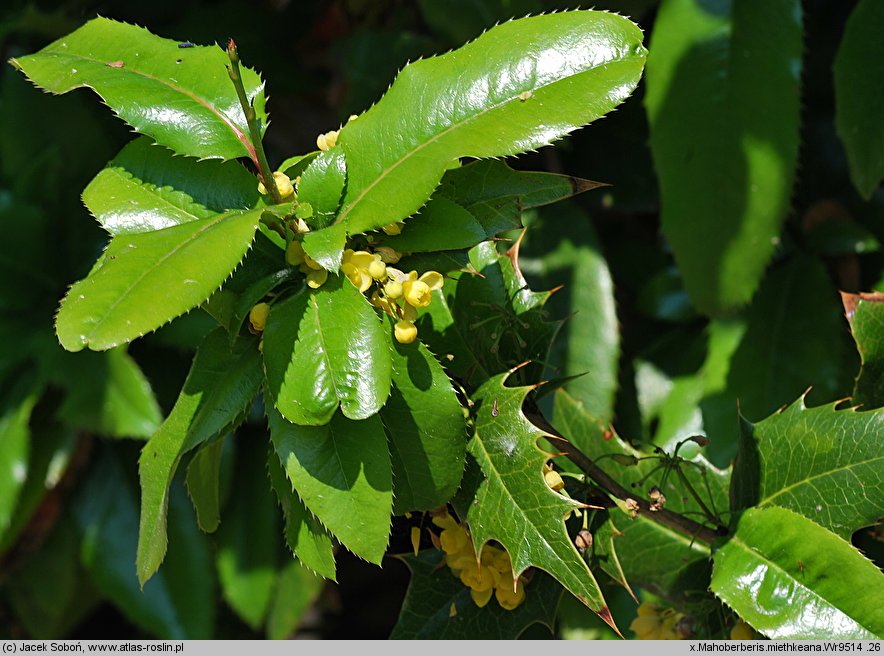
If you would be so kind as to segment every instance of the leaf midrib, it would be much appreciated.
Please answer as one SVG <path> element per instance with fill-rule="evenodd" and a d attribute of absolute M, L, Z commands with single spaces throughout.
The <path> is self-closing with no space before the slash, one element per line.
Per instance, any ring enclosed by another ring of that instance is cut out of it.
<path fill-rule="evenodd" d="M 106 310 L 103 317 L 92 326 L 88 333 L 89 339 L 86 343 L 92 339 L 98 329 L 106 323 L 116 307 L 128 297 L 134 288 L 142 283 L 145 278 L 163 266 L 165 262 L 207 231 L 215 227 L 223 221 L 241 218 L 249 212 L 234 215 L 224 214 L 212 219 L 208 219 L 211 223 L 202 227 L 197 231 L 177 245 L 170 251 L 153 263 L 153 265 L 144 270 Z"/>
<path fill-rule="evenodd" d="M 116 176 L 121 182 L 129 184 L 143 191 L 156 200 L 160 204 L 166 207 L 191 217 L 191 221 L 205 219 L 193 213 L 191 209 L 177 205 L 159 192 L 163 188 L 153 183 L 146 182 L 128 171 L 124 166 L 117 165 L 113 165 L 108 167 L 107 171 Z M 189 195 L 179 189 L 174 189 L 175 193 L 183 194 L 191 200 L 190 207 L 195 206 L 210 212 L 215 216 L 222 213 L 214 211 L 196 201 Z"/>
<path fill-rule="evenodd" d="M 441 132 L 421 143 L 402 155 L 399 159 L 384 170 L 340 213 L 335 223 L 342 223 L 350 213 L 372 189 L 390 174 L 404 162 L 425 148 L 433 144 L 449 133 L 467 125 L 471 122 L 485 115 L 518 99 L 520 95 L 517 93 L 466 118 L 459 122 L 453 124 Z M 571 78 L 604 68 L 611 64 L 617 64 L 631 61 L 638 57 L 631 55 L 622 58 L 609 60 L 601 64 L 591 66 L 565 78 L 557 79 L 547 84 L 533 88 L 532 92 L 538 91 L 554 85 Z"/>
<path fill-rule="evenodd" d="M 884 455 L 868 459 L 851 463 L 815 474 L 794 482 L 780 489 L 772 495 L 764 497 L 758 501 L 757 505 L 760 506 L 770 503 L 770 501 L 780 495 L 790 491 L 794 488 L 807 484 L 813 480 L 833 475 L 838 472 L 851 470 L 852 468 L 870 464 L 880 461 L 884 461 Z"/>
<path fill-rule="evenodd" d="M 237 125 L 223 112 L 212 105 L 208 101 L 189 91 L 184 88 L 138 69 L 129 68 L 128 64 L 115 70 L 119 72 L 125 72 L 152 80 L 190 98 L 217 116 L 230 130 L 246 149 L 252 161 L 257 161 L 256 152 L 247 135 L 239 129 Z M 70 52 L 62 53 L 49 51 L 40 54 L 50 57 L 80 60 L 101 66 L 107 66 L 107 62 Z M 98 92 L 95 88 L 88 84 L 81 84 L 78 86 L 87 86 Z"/>

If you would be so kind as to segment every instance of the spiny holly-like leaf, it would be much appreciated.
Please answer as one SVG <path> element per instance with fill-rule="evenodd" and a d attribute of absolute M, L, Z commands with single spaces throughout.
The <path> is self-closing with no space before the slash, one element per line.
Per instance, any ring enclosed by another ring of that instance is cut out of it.
<path fill-rule="evenodd" d="M 837 131 L 845 146 L 852 179 L 863 198 L 869 199 L 884 177 L 884 129 L 878 119 L 884 109 L 884 96 L 880 92 L 879 86 L 869 80 L 880 80 L 884 72 L 884 46 L 881 41 L 878 28 L 884 21 L 884 6 L 874 0 L 862 0 L 856 6 L 847 22 L 834 65 L 834 75 Z"/>
<path fill-rule="evenodd" d="M 331 537 L 324 526 L 304 505 L 287 476 L 281 462 L 275 451 L 271 451 L 268 460 L 268 470 L 271 484 L 275 492 L 285 520 L 284 535 L 288 546 L 294 556 L 306 567 L 323 577 L 335 581 L 335 561 Z"/>
<path fill-rule="evenodd" d="M 847 542 L 802 516 L 782 507 L 751 508 L 741 516 L 734 535 L 715 553 L 711 589 L 754 628 L 770 638 L 780 640 L 872 640 L 884 637 L 884 574 Z"/>
<path fill-rule="evenodd" d="M 372 563 L 380 564 L 388 543 L 392 505 L 392 473 L 385 432 L 379 417 L 375 416 L 359 421 L 354 421 L 337 412 L 328 424 L 321 426 L 301 426 L 289 422 L 273 408 L 268 407 L 267 411 L 273 445 L 288 477 L 306 506 L 331 532 L 341 543 L 355 554 Z"/>
<path fill-rule="evenodd" d="M 263 350 L 269 391 L 278 409 L 288 420 L 305 425 L 319 425 L 327 423 L 340 405 L 343 414 L 352 419 L 364 419 L 378 412 L 390 394 L 391 362 L 390 349 L 385 330 L 374 311 L 362 294 L 345 278 L 330 274 L 328 281 L 318 290 L 303 290 L 273 306 L 266 325 Z"/>
<path fill-rule="evenodd" d="M 512 155 L 543 146 L 608 113 L 628 96 L 638 82 L 646 55 L 640 29 L 625 18 L 604 12 L 574 11 L 526 18 L 496 26 L 471 43 L 445 55 L 420 61 L 405 67 L 381 101 L 342 129 L 338 142 L 346 154 L 349 180 L 338 219 L 352 235 L 408 217 L 422 206 L 437 185 L 449 163 L 462 156 L 488 157 Z"/>
<path fill-rule="evenodd" d="M 411 511 L 431 510 L 444 504 L 455 494 L 463 474 L 466 439 L 463 411 L 451 383 L 441 366 L 423 343 L 401 344 L 392 339 L 392 329 L 389 333 L 392 344 L 393 360 L 392 391 L 380 414 L 388 438 L 394 475 L 394 513 L 399 514 Z"/>
<path fill-rule="evenodd" d="M 650 142 L 661 186 L 663 233 L 671 244 L 688 292 L 698 309 L 708 314 L 722 313 L 743 305 L 752 297 L 772 253 L 782 223 L 790 209 L 791 190 L 799 146 L 801 53 L 802 49 L 801 3 L 797 0 L 761 4 L 726 0 L 717 4 L 714 11 L 696 0 L 669 0 L 662 4 L 654 26 L 648 66 L 646 103 L 651 131 Z"/>
<path fill-rule="evenodd" d="M 557 609 L 563 590 L 555 580 L 544 572 L 537 572 L 525 589 L 525 601 L 514 610 L 505 610 L 493 599 L 480 609 L 470 597 L 470 590 L 445 566 L 443 553 L 436 550 L 424 550 L 416 556 L 408 555 L 398 556 L 411 571 L 411 581 L 396 624 L 390 639 L 438 639 L 509 640 L 516 639 L 531 625 L 539 623 L 553 630 Z"/>
<path fill-rule="evenodd" d="M 641 514 L 634 520 L 617 521 L 617 528 L 621 534 L 615 542 L 619 563 L 630 585 L 644 587 L 682 607 L 705 603 L 710 573 L 710 548 L 694 536 L 660 524 L 651 517 Z M 555 398 L 553 425 L 570 441 L 626 489 L 635 489 L 636 497 L 645 498 L 651 486 L 658 485 L 667 499 L 665 508 L 702 522 L 702 510 L 674 473 L 670 474 L 664 486 L 661 479 L 662 471 L 653 475 L 652 470 L 659 466 L 660 462 L 631 447 L 618 436 L 610 433 L 609 426 L 589 415 L 583 406 L 560 389 Z M 723 515 L 728 507 L 727 491 L 731 472 L 717 470 L 699 455 L 691 461 L 697 466 L 683 465 L 684 474 L 710 511 Z M 636 465 L 620 464 L 617 458 L 647 458 Z"/>
<path fill-rule="evenodd" d="M 207 441 L 235 423 L 240 419 L 259 390 L 263 377 L 260 358 L 254 340 L 242 340 L 231 350 L 224 331 L 219 328 L 208 335 L 198 350 L 186 381 L 172 411 L 157 433 L 149 440 L 140 457 L 140 473 L 142 492 L 137 561 L 138 576 L 143 585 L 160 566 L 166 551 L 166 516 L 169 488 L 181 457 L 191 449 Z"/>
<path fill-rule="evenodd" d="M 489 238 L 500 232 L 521 227 L 521 213 L 526 210 L 554 203 L 604 185 L 600 183 L 575 177 L 543 172 L 516 171 L 500 160 L 480 160 L 446 172 L 434 197 L 443 197 L 451 199 L 464 207 L 480 222 Z M 408 225 L 411 230 L 419 221 L 411 220 Z"/>
<path fill-rule="evenodd" d="M 488 540 L 499 541 L 510 555 L 515 576 L 532 566 L 548 572 L 584 603 L 608 622 L 612 622 L 601 589 L 567 534 L 564 523 L 564 516 L 580 504 L 555 492 L 546 485 L 541 466 L 551 457 L 540 449 L 536 442 L 546 435 L 522 414 L 522 404 L 531 387 L 510 388 L 503 385 L 509 374 L 502 374 L 492 378 L 482 385 L 472 397 L 479 405 L 474 434 L 466 447 L 481 469 L 482 479 L 473 493 L 473 501 L 467 505 L 466 517 L 477 553 Z"/>
<path fill-rule="evenodd" d="M 207 219 L 229 210 L 242 210 L 254 207 L 260 198 L 255 177 L 249 173 L 238 162 L 198 161 L 190 158 L 176 157 L 172 151 L 157 145 L 149 138 L 141 137 L 128 144 L 89 184 L 83 192 L 83 202 L 104 228 L 113 235 L 152 231 L 200 219 Z"/>
<path fill-rule="evenodd" d="M 498 373 L 528 361 L 533 364 L 520 370 L 518 376 L 523 380 L 536 382 L 539 378 L 551 344 L 562 323 L 547 321 L 542 307 L 551 292 L 534 292 L 529 289 L 517 265 L 518 255 L 517 245 L 505 255 L 498 254 L 492 242 L 484 242 L 471 251 L 472 264 L 480 276 L 468 273 L 462 274 L 457 285 L 453 308 L 459 331 L 466 336 L 473 354 L 487 372 Z"/>
<path fill-rule="evenodd" d="M 231 159 L 245 156 L 257 161 L 246 121 L 235 90 L 226 69 L 230 62 L 224 50 L 216 46 L 179 48 L 179 42 L 158 37 L 142 28 L 100 17 L 92 20 L 76 31 L 54 42 L 39 52 L 11 60 L 34 84 L 50 92 L 61 94 L 80 87 L 92 88 L 111 109 L 136 130 L 179 153 L 196 157 Z M 263 82 L 253 70 L 240 68 L 247 96 L 254 106 L 262 127 L 267 124 L 264 102 Z"/>
<path fill-rule="evenodd" d="M 846 539 L 857 529 L 872 524 L 884 515 L 884 450 L 881 439 L 884 428 L 884 410 L 857 412 L 853 410 L 836 410 L 834 405 L 807 408 L 803 397 L 790 406 L 758 423 L 741 422 L 740 449 L 735 465 L 731 495 L 734 510 L 757 506 L 780 506 L 801 514 Z"/>
<path fill-rule="evenodd" d="M 78 351 L 87 346 L 94 350 L 105 350 L 130 341 L 161 326 L 205 301 L 241 261 L 253 240 L 262 209 L 243 212 L 233 212 L 145 233 L 121 235 L 112 239 L 105 252 L 88 277 L 72 286 L 62 303 L 56 321 L 56 332 L 63 347 L 71 351 Z"/>
<path fill-rule="evenodd" d="M 842 293 L 842 300 L 855 342 L 861 357 L 862 367 L 856 379 L 852 401 L 864 410 L 884 406 L 884 294 L 879 293 L 863 294 Z"/>

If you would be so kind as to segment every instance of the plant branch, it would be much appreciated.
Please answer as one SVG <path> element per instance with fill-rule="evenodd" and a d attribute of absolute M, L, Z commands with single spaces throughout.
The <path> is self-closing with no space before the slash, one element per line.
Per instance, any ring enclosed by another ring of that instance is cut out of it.
<path fill-rule="evenodd" d="M 227 67 L 230 78 L 235 88 L 247 122 L 255 151 L 257 161 L 255 163 L 259 171 L 259 175 L 264 186 L 269 192 L 276 204 L 280 204 L 282 200 L 263 148 L 261 129 L 253 105 L 249 100 L 245 91 L 240 72 L 238 51 L 234 40 L 230 39 L 228 43 L 227 52 L 232 64 Z"/>
<path fill-rule="evenodd" d="M 716 529 L 712 529 L 682 515 L 663 508 L 655 511 L 651 511 L 649 502 L 637 496 L 619 484 L 566 438 L 553 428 L 539 412 L 526 411 L 526 416 L 536 425 L 548 433 L 547 437 L 561 452 L 565 456 L 581 469 L 591 480 L 608 493 L 621 500 L 632 499 L 638 504 L 639 510 L 646 517 L 661 524 L 680 531 L 708 544 L 727 534 L 727 530 L 720 526 Z"/>

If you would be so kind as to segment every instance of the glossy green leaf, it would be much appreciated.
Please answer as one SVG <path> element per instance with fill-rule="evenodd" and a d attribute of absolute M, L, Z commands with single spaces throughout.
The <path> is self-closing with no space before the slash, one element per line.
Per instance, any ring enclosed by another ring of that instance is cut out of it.
<path fill-rule="evenodd" d="M 257 302 L 271 289 L 272 284 L 280 284 L 299 274 L 296 270 L 286 264 L 284 258 L 284 250 L 259 230 L 252 246 L 239 266 L 224 283 L 202 306 L 217 322 L 227 330 L 232 343 L 238 337 L 241 327 L 253 305 Z"/>
<path fill-rule="evenodd" d="M 799 0 L 770 3 L 749 3 L 724 0 L 713 5 L 697 0 L 668 0 L 662 4 L 654 25 L 648 65 L 646 104 L 651 130 L 651 145 L 661 189 L 663 233 L 671 245 L 689 293 L 700 312 L 721 314 L 745 304 L 752 296 L 773 253 L 782 222 L 790 210 L 791 192 L 799 145 L 802 12 Z"/>
<path fill-rule="evenodd" d="M 732 492 L 734 510 L 758 506 L 780 506 L 801 514 L 846 539 L 857 529 L 873 524 L 884 514 L 884 453 L 880 438 L 884 424 L 884 411 L 858 412 L 851 410 L 836 410 L 834 405 L 807 408 L 803 397 L 785 409 L 758 423 L 741 422 L 740 452 L 735 464 Z"/>
<path fill-rule="evenodd" d="M 645 588 L 681 607 L 704 603 L 710 574 L 709 547 L 689 533 L 680 532 L 641 514 L 633 521 L 623 519 L 615 523 L 621 535 L 615 541 L 618 561 L 630 585 Z M 561 389 L 556 393 L 553 424 L 562 434 L 622 486 L 630 490 L 636 484 L 636 494 L 643 498 L 652 485 L 659 485 L 667 500 L 665 508 L 688 516 L 697 521 L 703 522 L 701 509 L 673 473 L 662 486 L 662 470 L 652 473 L 660 462 L 649 458 L 634 466 L 621 465 L 612 455 L 642 457 L 650 455 L 632 448 L 617 435 L 606 434 L 608 426 L 589 415 L 581 405 Z M 691 461 L 698 466 L 685 466 L 684 473 L 709 509 L 722 515 L 729 509 L 727 492 L 731 472 L 717 470 L 701 457 L 697 456 Z"/>
<path fill-rule="evenodd" d="M 13 65 L 22 70 L 33 83 L 49 92 L 61 94 L 83 86 L 93 89 L 112 110 L 136 130 L 181 154 L 202 158 L 222 158 L 255 157 L 243 111 L 226 69 L 230 62 L 224 50 L 216 46 L 179 48 L 177 41 L 157 37 L 143 28 L 97 17 L 74 32 L 54 42 L 39 52 L 12 60 Z M 262 126 L 267 124 L 264 102 L 263 83 L 254 71 L 242 67 L 241 73 L 248 98 L 254 105 Z"/>
<path fill-rule="evenodd" d="M 129 143 L 88 185 L 83 192 L 83 202 L 105 230 L 114 235 L 153 231 L 191 221 L 210 218 L 229 210 L 251 209 L 259 201 L 256 178 L 236 162 L 202 161 L 176 156 L 172 151 L 157 145 L 148 137 L 141 137 Z"/>
<path fill-rule="evenodd" d="M 219 581 L 224 599 L 242 620 L 254 630 L 260 628 L 269 609 L 276 581 L 278 514 L 274 506 L 266 469 L 266 451 L 264 446 L 241 438 L 236 445 L 235 455 L 234 492 L 225 508 L 224 519 L 217 533 L 217 564 Z"/>
<path fill-rule="evenodd" d="M 129 437 L 146 439 L 156 432 L 162 422 L 162 415 L 149 382 L 134 359 L 129 356 L 124 349 L 114 349 L 106 353 L 79 353 L 75 355 L 61 353 L 58 360 L 59 366 L 52 374 L 67 390 L 67 397 L 58 412 L 59 417 L 73 427 L 89 430 L 101 435 L 115 437 Z"/>
<path fill-rule="evenodd" d="M 468 268 L 470 264 L 468 248 L 459 250 L 420 252 L 404 255 L 395 266 L 405 272 L 413 270 L 421 272 L 436 271 L 443 274 Z"/>
<path fill-rule="evenodd" d="M 346 278 L 330 275 L 328 281 L 318 290 L 304 290 L 273 306 L 266 325 L 263 349 L 268 388 L 277 408 L 288 420 L 305 425 L 320 425 L 328 422 L 339 406 L 346 418 L 363 419 L 377 413 L 389 396 L 391 375 L 390 350 L 384 327 L 363 295 Z"/>
<path fill-rule="evenodd" d="M 444 197 L 434 197 L 415 215 L 408 220 L 402 234 L 384 239 L 383 245 L 400 252 L 419 252 L 467 249 L 490 237 L 484 227 L 474 215 L 462 206 Z"/>
<path fill-rule="evenodd" d="M 202 446 L 193 457 L 187 468 L 186 477 L 186 488 L 197 516 L 197 523 L 203 532 L 212 533 L 217 529 L 221 521 L 220 512 L 220 473 L 222 454 L 225 442 L 223 437 Z"/>
<path fill-rule="evenodd" d="M 411 580 L 396 624 L 389 638 L 408 640 L 430 639 L 435 640 L 512 640 L 518 638 L 529 626 L 539 623 L 553 631 L 556 612 L 563 590 L 555 580 L 544 572 L 536 572 L 530 583 L 525 586 L 526 600 L 514 610 L 504 610 L 493 597 L 485 607 L 479 608 L 471 598 L 469 589 L 445 566 L 443 553 L 436 550 L 424 550 L 416 556 L 408 555 L 398 556 L 411 571 Z"/>
<path fill-rule="evenodd" d="M 835 119 L 838 133 L 845 146 L 852 179 L 863 198 L 869 199 L 884 176 L 884 131 L 879 118 L 884 109 L 884 99 L 877 85 L 869 81 L 879 79 L 884 73 L 884 47 L 881 42 L 878 28 L 884 21 L 884 8 L 874 0 L 861 0 L 856 6 L 847 22 L 834 64 L 835 104 Z"/>
<path fill-rule="evenodd" d="M 338 221 L 344 223 L 349 234 L 361 233 L 407 217 L 421 207 L 437 185 L 449 163 L 462 156 L 487 157 L 511 155 L 546 145 L 610 111 L 626 98 L 638 82 L 645 59 L 641 30 L 625 18 L 602 12 L 578 11 L 532 17 L 496 26 L 471 43 L 451 53 L 416 62 L 404 68 L 381 101 L 342 129 L 338 142 L 348 161 L 348 182 Z"/>
<path fill-rule="evenodd" d="M 525 238 L 526 242 L 519 251 L 520 268 L 539 277 L 544 288 L 564 287 L 553 295 L 545 306 L 555 316 L 573 315 L 562 326 L 561 332 L 553 344 L 546 376 L 575 377 L 564 384 L 564 389 L 584 404 L 588 413 L 600 419 L 611 419 L 613 412 L 614 399 L 618 385 L 618 361 L 620 350 L 620 338 L 612 278 L 594 227 L 588 216 L 572 204 L 563 204 L 540 212 L 539 223 L 532 223 Z M 559 191 L 564 192 L 563 182 L 559 181 Z"/>
<path fill-rule="evenodd" d="M 290 639 L 307 611 L 319 596 L 324 586 L 323 580 L 296 562 L 290 562 L 278 573 L 274 595 L 268 614 L 267 623 L 267 637 L 272 640 Z"/>
<path fill-rule="evenodd" d="M 392 505 L 392 478 L 390 460 L 383 424 L 377 416 L 355 422 L 338 413 L 325 426 L 301 426 L 290 423 L 272 408 L 267 408 L 273 445 L 288 477 L 306 506 L 331 532 L 342 544 L 358 556 L 374 564 L 380 564 L 388 543 Z"/>
<path fill-rule="evenodd" d="M 617 528 L 610 511 L 597 526 L 589 526 L 593 537 L 592 547 L 588 550 L 592 558 L 591 564 L 596 565 L 600 568 L 617 583 L 625 588 L 634 599 L 635 595 L 631 587 L 620 560 L 617 550 L 618 539 L 623 537 L 624 533 Z"/>
<path fill-rule="evenodd" d="M 481 469 L 482 479 L 473 493 L 473 501 L 467 506 L 466 517 L 477 553 L 485 542 L 493 539 L 501 543 L 510 555 L 515 575 L 519 574 L 531 566 L 547 571 L 586 605 L 610 623 L 611 619 L 601 589 L 565 530 L 564 517 L 579 504 L 553 491 L 545 483 L 541 466 L 551 457 L 538 447 L 537 440 L 545 435 L 522 414 L 522 404 L 531 387 L 505 387 L 507 373 L 491 378 L 476 391 L 472 398 L 479 405 L 474 434 L 466 447 Z"/>
<path fill-rule="evenodd" d="M 511 168 L 501 160 L 480 160 L 446 172 L 434 197 L 446 197 L 463 206 L 478 219 L 489 238 L 499 232 L 521 227 L 521 213 L 526 210 L 554 203 L 603 185 L 576 177 L 542 172 L 518 171 Z"/>
<path fill-rule="evenodd" d="M 327 270 L 336 272 L 340 267 L 344 248 L 346 244 L 347 236 L 346 226 L 339 224 L 333 224 L 323 229 L 312 231 L 304 235 L 303 244 L 306 253 Z"/>
<path fill-rule="evenodd" d="M 854 294 L 842 293 L 842 300 L 854 339 L 862 361 L 862 366 L 856 380 L 853 395 L 853 402 L 865 410 L 884 406 L 884 294 L 877 293 L 867 294 Z"/>
<path fill-rule="evenodd" d="M 139 579 L 144 583 L 156 572 L 163 560 L 167 545 L 166 522 L 169 488 L 181 457 L 191 449 L 207 441 L 235 423 L 246 411 L 260 388 L 263 377 L 260 358 L 254 340 L 243 340 L 231 351 L 223 330 L 217 329 L 209 335 L 199 349 L 174 408 L 156 434 L 149 440 L 140 457 L 140 475 L 142 491 L 137 566 Z"/>
<path fill-rule="evenodd" d="M 847 542 L 807 519 L 784 508 L 750 508 L 740 519 L 735 533 L 715 554 L 711 589 L 754 628 L 770 638 L 780 640 L 866 640 L 884 637 L 884 574 Z"/>
<path fill-rule="evenodd" d="M 343 150 L 339 148 L 333 148 L 320 154 L 309 164 L 301 175 L 301 179 L 298 185 L 298 201 L 310 203 L 314 212 L 310 224 L 319 229 L 330 223 L 339 208 L 347 177 L 347 168 Z"/>
<path fill-rule="evenodd" d="M 460 325 L 455 321 L 449 299 L 441 290 L 433 291 L 433 300 L 422 316 L 417 321 L 419 338 L 428 345 L 432 351 L 438 355 L 448 371 L 458 378 L 461 384 L 471 388 L 479 385 L 488 378 L 488 374 L 472 350 L 468 338 L 471 333 L 462 334 Z"/>
<path fill-rule="evenodd" d="M 170 495 L 169 512 L 170 549 L 164 568 L 142 588 L 132 569 L 138 534 L 138 505 L 134 467 L 129 471 L 128 466 L 134 462 L 105 448 L 100 451 L 93 467 L 72 503 L 82 539 L 81 558 L 98 590 L 130 621 L 153 636 L 169 639 L 209 639 L 212 635 L 216 600 L 215 583 L 210 546 L 206 537 L 198 529 L 189 503 L 182 489 L 176 485 Z"/>
<path fill-rule="evenodd" d="M 747 329 L 733 357 L 728 375 L 728 389 L 739 399 L 741 413 L 754 421 L 765 417 L 813 386 L 814 396 L 829 400 L 841 395 L 842 376 L 841 369 L 848 340 L 837 294 L 824 267 L 814 258 L 798 256 L 770 272 L 746 313 Z"/>
<path fill-rule="evenodd" d="M 11 523 L 19 495 L 27 479 L 31 447 L 31 434 L 29 423 L 33 409 L 40 396 L 40 388 L 30 376 L 17 384 L 0 409 L 0 466 L 0 539 L 4 536 Z"/>
<path fill-rule="evenodd" d="M 56 321 L 56 330 L 60 342 L 67 350 L 78 351 L 87 346 L 94 350 L 104 350 L 126 343 L 151 331 L 205 301 L 242 260 L 254 238 L 262 209 L 230 213 L 146 233 L 123 235 L 112 239 L 103 255 L 88 277 L 73 285 L 61 305 Z"/>
<path fill-rule="evenodd" d="M 268 461 L 268 468 L 270 480 L 283 514 L 285 525 L 284 534 L 286 542 L 291 552 L 303 565 L 324 578 L 336 580 L 335 563 L 332 540 L 325 527 L 304 505 L 287 476 L 280 459 L 275 452 L 271 452 Z"/>
<path fill-rule="evenodd" d="M 531 292 L 518 267 L 518 250 L 512 250 L 505 255 L 499 255 L 491 242 L 483 242 L 471 252 L 472 265 L 479 274 L 463 273 L 458 280 L 453 309 L 460 333 L 465 336 L 475 357 L 489 373 L 501 372 L 527 362 L 531 364 L 518 370 L 517 379 L 530 382 L 538 382 L 551 345 L 561 326 L 561 322 L 548 321 L 543 306 L 550 292 Z"/>
<path fill-rule="evenodd" d="M 392 392 L 379 414 L 385 429 L 390 450 L 394 484 L 394 513 L 401 514 L 411 511 L 425 511 L 434 509 L 444 504 L 452 497 L 459 487 L 463 471 L 466 440 L 463 410 L 450 381 L 442 367 L 420 339 L 411 344 L 400 344 L 391 337 L 393 357 Z"/>

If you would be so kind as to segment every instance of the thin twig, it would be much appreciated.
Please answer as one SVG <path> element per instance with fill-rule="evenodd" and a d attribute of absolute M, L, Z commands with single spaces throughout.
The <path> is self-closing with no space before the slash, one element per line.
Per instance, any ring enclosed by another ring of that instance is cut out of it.
<path fill-rule="evenodd" d="M 536 425 L 548 433 L 547 438 L 554 443 L 557 449 L 577 466 L 591 479 L 608 493 L 621 500 L 634 499 L 637 503 L 640 511 L 647 518 L 696 538 L 708 544 L 727 534 L 727 530 L 723 527 L 714 530 L 682 515 L 663 508 L 652 512 L 648 500 L 640 498 L 619 484 L 574 445 L 551 426 L 540 413 L 531 412 L 526 409 L 526 416 Z"/>
<path fill-rule="evenodd" d="M 280 204 L 282 200 L 263 148 L 261 130 L 254 107 L 247 97 L 241 77 L 239 65 L 240 61 L 235 41 L 231 38 L 228 43 L 227 52 L 232 64 L 227 67 L 230 78 L 235 88 L 248 125 L 257 160 L 256 164 L 259 170 L 259 175 L 264 186 L 268 190 L 276 204 Z"/>

